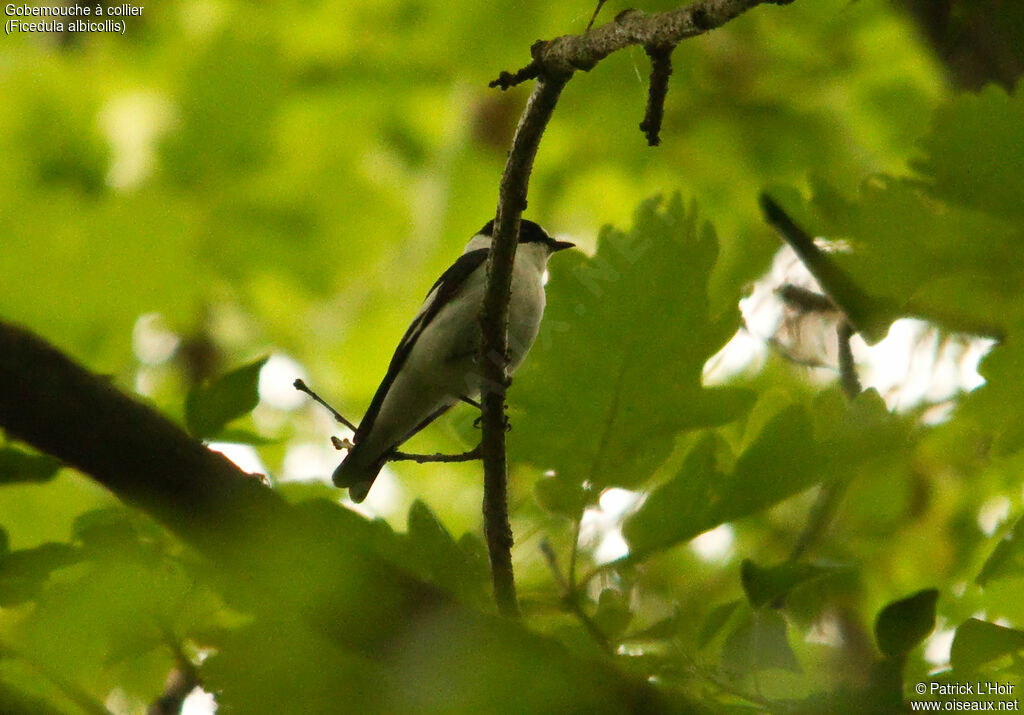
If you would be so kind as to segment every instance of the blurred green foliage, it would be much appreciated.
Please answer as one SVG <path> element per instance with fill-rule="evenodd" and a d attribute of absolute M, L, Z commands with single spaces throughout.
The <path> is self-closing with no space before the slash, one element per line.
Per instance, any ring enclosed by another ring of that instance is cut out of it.
<path fill-rule="evenodd" d="M 251 412 L 259 403 L 258 387 L 260 374 L 269 358 L 265 357 L 220 376 L 213 380 L 193 386 L 185 400 L 185 423 L 189 433 L 196 437 L 210 439 L 220 438 L 225 441 L 232 441 L 232 435 L 224 436 L 224 430 L 228 423 Z"/>
<path fill-rule="evenodd" d="M 275 556 L 253 572 L 221 570 L 87 479 L 15 444 L 0 444 L 0 712 L 141 712 L 160 695 L 168 672 L 186 658 L 226 712 L 601 712 L 752 708 L 818 712 L 886 711 L 918 683 L 972 677 L 1021 683 L 1024 547 L 1020 476 L 1024 471 L 1024 253 L 1024 98 L 994 87 L 958 95 L 907 15 L 890 2 L 831 0 L 762 7 L 676 50 L 661 147 L 649 150 L 640 131 L 647 67 L 642 49 L 621 52 L 571 81 L 542 144 L 531 183 L 529 217 L 583 247 L 553 260 L 543 332 L 510 391 L 514 559 L 525 618 L 522 627 L 492 618 L 476 465 L 392 465 L 399 484 L 372 520 L 337 506 L 338 494 L 319 480 L 295 481 L 297 454 L 332 461 L 326 416 L 278 397 L 298 375 L 272 372 L 260 355 L 288 355 L 316 389 L 350 418 L 363 411 L 425 289 L 494 211 L 498 178 L 527 89 L 487 90 L 487 81 L 526 62 L 534 39 L 583 31 L 593 7 L 563 3 L 287 2 L 167 1 L 128 21 L 126 36 L 11 35 L 0 41 L 0 318 L 24 324 L 202 436 L 254 445 L 271 481 L 307 518 L 300 533 L 258 532 L 259 553 Z M 812 234 L 843 240 L 851 250 L 830 255 L 856 285 L 890 308 L 885 318 L 919 315 L 942 327 L 1003 337 L 979 368 L 987 384 L 958 398 L 948 421 L 922 421 L 927 405 L 896 414 L 870 389 L 854 399 L 778 357 L 721 385 L 706 385 L 701 369 L 741 325 L 737 303 L 780 245 L 757 211 L 757 196 L 766 190 Z M 615 487 L 647 496 L 618 522 L 629 554 L 608 561 L 587 524 Z M 471 410 L 460 408 L 409 444 L 416 452 L 462 450 L 476 438 Z M 790 558 L 830 488 L 838 500 L 809 551 Z M 715 556 L 684 544 L 725 523 L 733 541 Z M 304 612 L 326 592 L 342 600 L 344 612 Z"/>

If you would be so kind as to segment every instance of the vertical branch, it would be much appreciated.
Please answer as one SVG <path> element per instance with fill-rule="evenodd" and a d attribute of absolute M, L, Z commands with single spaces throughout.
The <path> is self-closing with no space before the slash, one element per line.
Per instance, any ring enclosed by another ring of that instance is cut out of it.
<path fill-rule="evenodd" d="M 484 529 L 490 557 L 495 599 L 501 614 L 517 617 L 518 609 L 511 560 L 512 535 L 508 517 L 507 498 L 507 483 L 505 395 L 508 383 L 507 368 L 507 329 L 511 281 L 521 215 L 526 206 L 528 181 L 539 142 L 568 77 L 543 76 L 536 85 L 518 125 L 500 185 L 498 206 L 487 270 L 487 284 L 481 314 L 481 342 L 478 359 L 482 390 L 482 437 L 481 448 L 484 465 L 484 490 L 483 503 Z"/>
<path fill-rule="evenodd" d="M 512 537 L 507 510 L 507 466 L 505 450 L 505 396 L 508 383 L 507 366 L 507 328 L 511 281 L 521 216 L 526 207 L 528 182 L 538 145 L 564 86 L 575 71 L 590 71 L 603 57 L 632 44 L 658 49 L 652 52 L 652 85 L 644 128 L 651 143 L 656 141 L 670 69 L 669 52 L 680 41 L 712 30 L 752 8 L 764 3 L 787 4 L 794 0 L 698 0 L 689 5 L 650 15 L 637 10 L 625 10 L 609 23 L 576 36 L 562 36 L 549 41 L 537 41 L 531 48 L 531 62 L 514 73 L 502 71 L 490 86 L 505 89 L 535 77 L 538 81 L 518 125 L 501 181 L 488 265 L 487 283 L 480 317 L 481 337 L 477 361 L 481 379 L 484 479 L 483 513 L 496 599 L 500 612 L 511 617 L 518 614 L 511 560 Z"/>
<path fill-rule="evenodd" d="M 838 341 L 838 353 L 841 384 L 848 398 L 852 401 L 861 393 L 862 387 L 857 373 L 850 342 L 855 331 L 849 322 L 843 318 L 837 329 Z"/>

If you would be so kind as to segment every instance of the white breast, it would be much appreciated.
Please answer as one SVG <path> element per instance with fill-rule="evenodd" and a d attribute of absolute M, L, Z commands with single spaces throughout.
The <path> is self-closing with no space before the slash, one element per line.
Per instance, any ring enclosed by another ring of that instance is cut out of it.
<path fill-rule="evenodd" d="M 528 243 L 518 246 L 512 280 L 508 334 L 510 364 L 508 372 L 514 371 L 522 362 L 537 336 L 546 302 L 543 282 L 543 278 L 549 255 L 547 247 L 538 243 Z"/>

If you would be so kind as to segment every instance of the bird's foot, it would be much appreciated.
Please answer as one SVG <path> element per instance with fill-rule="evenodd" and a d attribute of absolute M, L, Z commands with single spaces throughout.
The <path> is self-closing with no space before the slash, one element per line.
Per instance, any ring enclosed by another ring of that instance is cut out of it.
<path fill-rule="evenodd" d="M 510 432 L 512 428 L 511 423 L 507 414 L 503 414 L 503 424 L 505 432 Z M 483 417 L 479 416 L 480 417 L 475 418 L 473 423 L 473 427 L 479 429 L 481 428 Z M 509 406 L 505 405 L 505 410 L 507 410 Z"/>

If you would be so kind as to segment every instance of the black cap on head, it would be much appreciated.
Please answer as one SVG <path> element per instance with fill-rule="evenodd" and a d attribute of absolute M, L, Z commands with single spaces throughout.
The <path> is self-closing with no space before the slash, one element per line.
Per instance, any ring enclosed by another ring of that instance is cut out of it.
<path fill-rule="evenodd" d="M 568 247 L 572 245 L 556 241 L 550 236 L 537 223 L 524 219 L 520 221 L 519 244 L 536 242 L 548 244 L 555 250 L 560 250 L 564 247 Z M 494 220 L 492 219 L 483 226 L 478 232 L 478 234 L 489 236 L 493 236 Z"/>
<path fill-rule="evenodd" d="M 525 220 L 521 220 L 519 235 L 519 243 L 529 243 L 533 242 L 550 243 L 552 239 L 537 223 L 523 219 Z"/>

